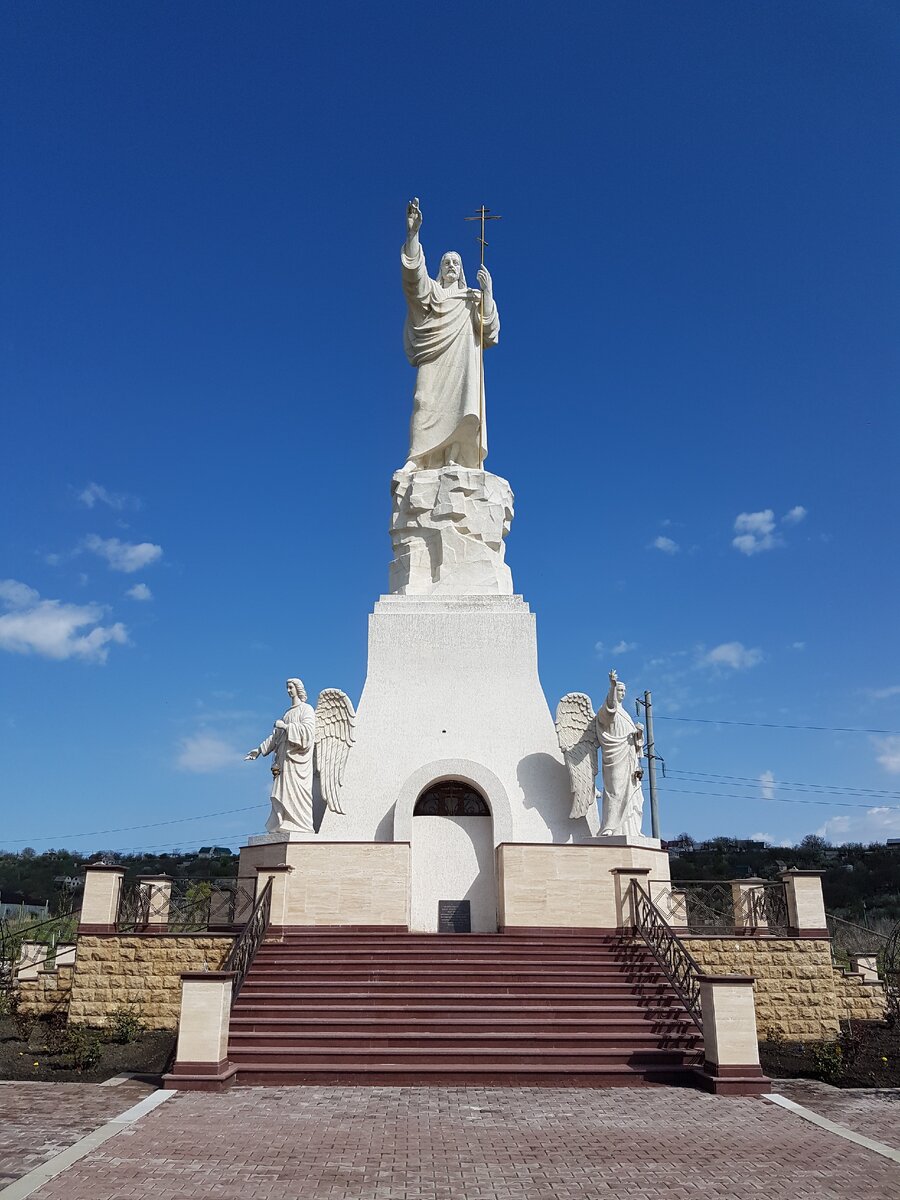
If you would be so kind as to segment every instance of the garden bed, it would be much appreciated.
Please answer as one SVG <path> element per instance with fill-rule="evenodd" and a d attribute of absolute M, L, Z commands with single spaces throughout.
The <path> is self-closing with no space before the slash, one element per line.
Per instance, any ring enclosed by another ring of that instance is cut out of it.
<path fill-rule="evenodd" d="M 121 1073 L 132 1073 L 157 1081 L 167 1067 L 173 1053 L 176 1036 L 174 1032 L 159 1030 L 136 1030 L 129 1041 L 116 1041 L 110 1030 L 94 1030 L 80 1027 L 73 1031 L 47 1020 L 34 1021 L 28 1029 L 11 1017 L 0 1018 L 0 1079 L 66 1082 L 99 1082 Z"/>
<path fill-rule="evenodd" d="M 787 1041 L 760 1042 L 760 1058 L 764 1073 L 773 1078 L 811 1078 L 844 1088 L 900 1087 L 900 1025 L 889 1026 L 886 1022 L 854 1022 L 843 1024 L 840 1036 L 832 1042 L 800 1044 Z"/>

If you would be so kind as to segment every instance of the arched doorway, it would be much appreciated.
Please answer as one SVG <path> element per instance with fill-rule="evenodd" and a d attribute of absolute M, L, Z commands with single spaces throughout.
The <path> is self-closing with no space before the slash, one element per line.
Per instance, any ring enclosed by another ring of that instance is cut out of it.
<path fill-rule="evenodd" d="M 413 812 L 411 845 L 412 865 L 411 926 L 414 930 L 456 932 L 496 932 L 497 915 L 494 844 L 491 812 L 485 797 L 470 783 L 457 779 L 445 779 L 426 788 L 417 799 Z"/>

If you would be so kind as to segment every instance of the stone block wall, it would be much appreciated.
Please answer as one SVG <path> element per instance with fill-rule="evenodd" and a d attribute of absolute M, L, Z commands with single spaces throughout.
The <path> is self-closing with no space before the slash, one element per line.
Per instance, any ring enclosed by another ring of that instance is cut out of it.
<path fill-rule="evenodd" d="M 685 944 L 702 969 L 711 974 L 744 974 L 753 975 L 758 1035 L 761 1041 L 773 1036 L 800 1042 L 807 1042 L 833 1039 L 840 1032 L 839 1020 L 847 1016 L 838 1002 L 835 971 L 832 964 L 829 941 L 825 939 L 727 938 L 684 937 Z"/>
<path fill-rule="evenodd" d="M 842 1020 L 884 1020 L 886 1013 L 886 999 L 884 983 L 878 982 L 868 982 L 860 975 L 843 971 L 838 968 L 834 969 L 837 1012 L 838 1017 Z"/>
<path fill-rule="evenodd" d="M 31 1017 L 43 1017 L 66 1011 L 69 1004 L 73 984 L 74 966 L 67 965 L 51 970 L 41 970 L 34 979 L 19 981 L 18 989 L 20 1012 Z"/>
<path fill-rule="evenodd" d="M 183 934 L 179 935 L 83 935 L 79 937 L 69 1010 L 69 1021 L 101 1027 L 107 1024 L 112 1013 L 123 1005 L 132 1006 L 149 1028 L 176 1030 L 179 1016 L 182 972 L 220 969 L 234 941 L 234 935 Z"/>

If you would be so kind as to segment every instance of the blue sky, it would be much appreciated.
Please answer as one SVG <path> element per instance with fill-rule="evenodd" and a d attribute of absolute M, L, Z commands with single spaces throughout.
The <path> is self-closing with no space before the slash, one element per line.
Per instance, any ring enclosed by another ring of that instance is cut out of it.
<path fill-rule="evenodd" d="M 408 196 L 421 197 L 428 259 L 457 247 L 474 277 L 478 251 L 463 217 L 482 202 L 503 215 L 488 248 L 503 331 L 486 364 L 492 470 L 512 481 L 517 511 L 507 549 L 515 583 L 537 613 L 542 680 L 551 706 L 570 689 L 600 697 L 613 664 L 632 694 L 651 687 L 668 774 L 661 795 L 663 833 L 764 835 L 779 843 L 821 830 L 836 841 L 900 836 L 900 660 L 897 631 L 898 415 L 900 17 L 895 6 L 870 0 L 647 2 L 425 6 L 132 0 L 126 4 L 2 3 L 0 389 L 4 400 L 0 614 L 0 846 L 107 848 L 233 844 L 263 827 L 266 781 L 240 758 L 279 714 L 286 675 L 359 694 L 364 679 L 366 616 L 387 581 L 390 473 L 404 462 L 413 377 L 402 351 L 398 257 Z M 759 723 L 889 731 L 848 733 L 761 727 Z"/>

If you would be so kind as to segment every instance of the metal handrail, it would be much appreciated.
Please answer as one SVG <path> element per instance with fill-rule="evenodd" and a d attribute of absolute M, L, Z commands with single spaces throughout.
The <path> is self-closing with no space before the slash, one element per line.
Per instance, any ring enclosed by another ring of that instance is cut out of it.
<path fill-rule="evenodd" d="M 257 900 L 253 910 L 241 933 L 230 950 L 222 967 L 223 971 L 234 972 L 235 977 L 232 984 L 232 1006 L 237 997 L 255 956 L 264 939 L 270 922 L 272 887 L 271 877 Z"/>
<path fill-rule="evenodd" d="M 702 1031 L 702 1020 L 699 982 L 698 978 L 703 972 L 680 938 L 676 935 L 650 897 L 637 880 L 632 880 L 628 893 L 630 897 L 634 927 L 640 934 L 696 1025 Z"/>

